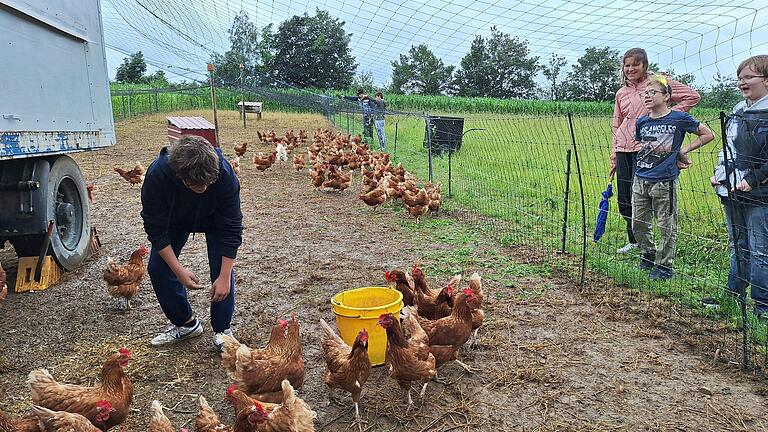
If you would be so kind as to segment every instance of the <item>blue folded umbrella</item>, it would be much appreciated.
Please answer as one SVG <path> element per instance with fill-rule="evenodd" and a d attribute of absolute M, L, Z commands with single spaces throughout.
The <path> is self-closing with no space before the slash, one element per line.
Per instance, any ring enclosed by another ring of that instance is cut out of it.
<path fill-rule="evenodd" d="M 608 216 L 609 204 L 609 200 L 613 195 L 612 184 L 608 184 L 606 190 L 602 192 L 602 198 L 599 204 L 599 211 L 597 216 L 595 228 L 593 237 L 593 241 L 597 243 L 604 233 L 606 228 L 606 224 Z"/>

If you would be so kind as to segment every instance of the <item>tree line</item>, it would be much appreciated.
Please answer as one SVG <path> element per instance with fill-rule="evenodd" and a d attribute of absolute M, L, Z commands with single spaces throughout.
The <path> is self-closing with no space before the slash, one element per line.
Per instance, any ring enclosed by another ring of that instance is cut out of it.
<path fill-rule="evenodd" d="M 469 49 L 457 66 L 445 64 L 426 44 L 415 45 L 390 63 L 392 68 L 391 81 L 384 90 L 397 94 L 450 95 L 477 97 L 587 101 L 611 101 L 621 84 L 620 51 L 607 47 L 588 47 L 570 68 L 564 55 L 552 54 L 544 60 L 532 53 L 527 40 L 516 37 L 491 27 L 490 37 L 476 36 Z M 248 85 L 327 89 L 374 88 L 372 74 L 367 71 L 357 73 L 358 65 L 350 50 L 351 33 L 345 31 L 344 22 L 317 8 L 315 14 L 296 15 L 274 27 L 272 23 L 260 29 L 250 20 L 246 11 L 237 14 L 229 31 L 230 48 L 222 54 L 213 54 L 211 61 L 216 67 L 216 77 L 223 85 L 239 85 L 242 79 Z M 730 107 L 740 98 L 735 86 L 735 80 L 718 74 L 706 89 L 697 89 L 703 94 L 702 107 Z M 118 73 L 117 81 L 128 79 L 151 80 L 153 76 L 143 77 L 143 70 L 136 76 L 136 58 L 127 58 Z M 674 78 L 695 88 L 694 74 L 680 74 L 666 70 Z M 659 65 L 651 64 L 649 70 L 660 71 Z M 540 73 L 543 79 L 536 83 Z"/>

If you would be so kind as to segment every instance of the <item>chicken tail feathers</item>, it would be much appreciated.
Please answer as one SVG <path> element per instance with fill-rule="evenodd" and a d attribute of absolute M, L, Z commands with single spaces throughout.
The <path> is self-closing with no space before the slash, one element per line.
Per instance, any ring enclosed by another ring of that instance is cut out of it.
<path fill-rule="evenodd" d="M 45 388 L 58 384 L 46 369 L 38 369 L 30 372 L 27 379 L 27 383 L 30 388 L 32 401 L 35 403 L 40 403 L 44 396 L 42 393 Z"/>
<path fill-rule="evenodd" d="M 44 407 L 34 404 L 29 408 L 32 413 L 38 420 L 38 427 L 42 430 L 46 430 L 46 424 L 56 413 L 53 411 Z"/>
<path fill-rule="evenodd" d="M 324 334 L 324 338 L 328 339 L 337 340 L 341 340 L 339 336 L 335 333 L 328 323 L 323 319 L 321 317 L 320 322 L 320 324 L 322 328 Z"/>
<path fill-rule="evenodd" d="M 281 384 L 283 392 L 283 404 L 287 405 L 291 405 L 295 402 L 296 398 L 294 389 L 290 383 L 289 379 L 284 379 Z"/>
<path fill-rule="evenodd" d="M 481 277 L 478 272 L 474 272 L 471 276 L 469 280 L 469 284 L 471 288 L 476 289 L 476 287 L 482 286 L 481 285 Z"/>
<path fill-rule="evenodd" d="M 163 412 L 163 408 L 161 402 L 155 399 L 151 404 L 150 409 L 150 417 L 149 430 L 173 430 L 173 426 L 171 425 L 170 421 Z"/>

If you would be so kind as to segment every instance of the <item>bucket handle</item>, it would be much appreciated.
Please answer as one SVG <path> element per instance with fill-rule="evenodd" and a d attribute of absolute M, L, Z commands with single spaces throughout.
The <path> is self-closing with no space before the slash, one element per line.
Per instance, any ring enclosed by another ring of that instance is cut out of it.
<path fill-rule="evenodd" d="M 341 317 L 346 318 L 357 319 L 362 318 L 362 315 L 352 316 L 348 315 L 344 315 L 334 311 L 334 314 Z"/>

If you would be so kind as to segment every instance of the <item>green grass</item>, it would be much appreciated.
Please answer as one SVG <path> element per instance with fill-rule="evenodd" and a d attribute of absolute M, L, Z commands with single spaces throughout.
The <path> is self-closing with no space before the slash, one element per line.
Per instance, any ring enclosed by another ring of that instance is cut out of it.
<path fill-rule="evenodd" d="M 551 251 L 561 249 L 567 150 L 571 150 L 570 197 L 565 249 L 569 254 L 580 255 L 582 246 L 582 221 L 580 191 L 573 143 L 567 116 L 554 114 L 503 115 L 499 114 L 465 114 L 464 132 L 474 127 L 485 130 L 466 133 L 460 150 L 451 157 L 451 199 L 444 201 L 444 209 L 465 211 L 466 217 L 489 216 L 489 224 L 501 243 L 510 245 L 525 244 Z M 677 275 L 671 282 L 649 282 L 646 273 L 636 268 L 638 255 L 618 255 L 614 251 L 626 242 L 625 223 L 618 213 L 616 198 L 612 198 L 606 233 L 598 244 L 591 241 L 602 191 L 606 188 L 611 136 L 610 115 L 573 115 L 574 134 L 582 176 L 586 213 L 587 255 L 589 268 L 632 288 L 651 292 L 687 307 L 704 316 L 720 316 L 736 328 L 742 326 L 738 304 L 721 297 L 728 271 L 727 233 L 720 203 L 709 185 L 709 180 L 722 144 L 718 138 L 692 155 L 694 166 L 682 172 L 680 179 L 678 239 L 675 266 Z M 386 128 L 389 150 L 396 160 L 423 180 L 429 178 L 428 155 L 423 145 L 425 121 L 417 116 L 387 116 Z M 453 270 L 479 263 L 478 258 L 465 243 L 472 243 L 472 233 L 457 233 L 440 225 L 440 240 L 456 242 L 458 247 L 449 251 L 427 251 L 427 258 Z M 448 157 L 433 155 L 433 180 L 443 184 L 444 197 L 448 195 Z M 361 133 L 361 117 L 342 114 L 334 117 L 336 124 L 351 133 Z M 716 313 L 704 308 L 698 301 L 705 296 L 720 297 L 726 304 Z M 753 340 L 766 343 L 766 326 L 751 320 Z M 720 137 L 719 117 L 699 117 Z M 397 125 L 397 145 L 395 149 L 395 125 Z"/>

